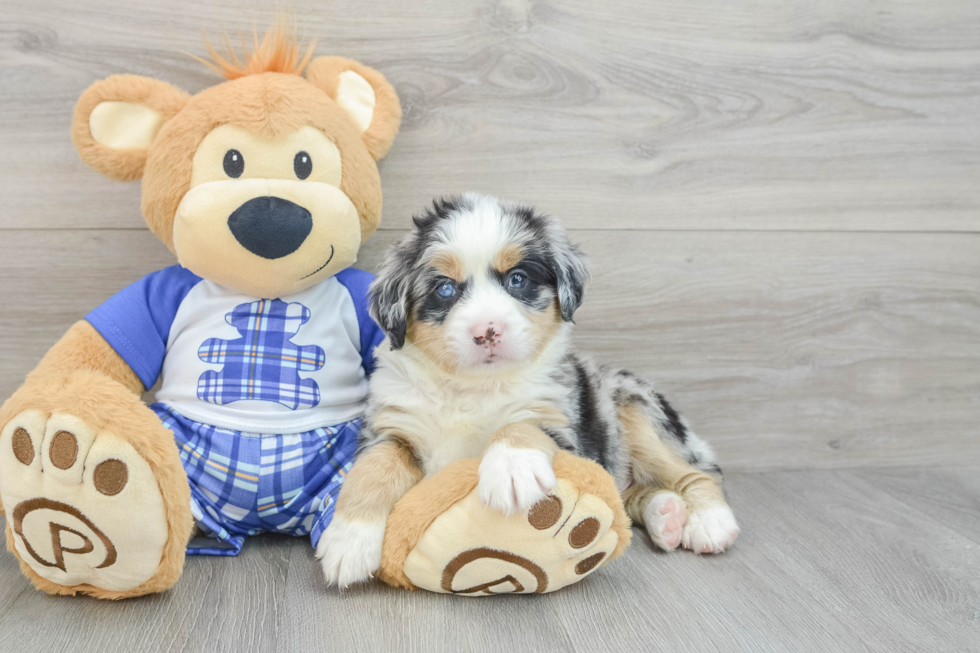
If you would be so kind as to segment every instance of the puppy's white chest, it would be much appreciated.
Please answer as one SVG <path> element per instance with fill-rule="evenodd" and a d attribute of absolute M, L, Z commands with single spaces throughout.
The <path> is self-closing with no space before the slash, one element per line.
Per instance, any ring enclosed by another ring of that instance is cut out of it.
<path fill-rule="evenodd" d="M 494 434 L 501 428 L 514 421 L 513 417 L 522 401 L 517 401 L 508 393 L 496 394 L 484 392 L 444 391 L 438 402 L 438 425 L 428 440 L 428 455 L 425 460 L 425 472 L 430 475 L 458 460 L 482 456 Z"/>
<path fill-rule="evenodd" d="M 460 437 L 444 439 L 437 443 L 431 451 L 430 457 L 425 461 L 424 470 L 427 476 L 431 476 L 456 461 L 471 458 L 480 458 L 486 446 L 479 438 L 475 438 L 464 435 Z"/>

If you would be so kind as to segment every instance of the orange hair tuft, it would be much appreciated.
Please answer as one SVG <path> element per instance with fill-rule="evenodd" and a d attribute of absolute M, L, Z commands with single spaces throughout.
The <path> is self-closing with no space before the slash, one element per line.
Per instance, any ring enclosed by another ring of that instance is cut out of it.
<path fill-rule="evenodd" d="M 235 53 L 226 33 L 224 37 L 227 54 L 219 54 L 212 46 L 205 35 L 205 44 L 213 61 L 191 55 L 229 80 L 249 75 L 272 72 L 300 75 L 311 59 L 316 43 L 315 39 L 307 46 L 305 54 L 300 55 L 301 47 L 297 44 L 295 23 L 290 31 L 288 17 L 283 14 L 278 14 L 274 23 L 259 42 L 257 29 L 253 29 L 253 50 L 249 50 L 244 34 L 240 32 L 244 56 L 243 60 Z"/>

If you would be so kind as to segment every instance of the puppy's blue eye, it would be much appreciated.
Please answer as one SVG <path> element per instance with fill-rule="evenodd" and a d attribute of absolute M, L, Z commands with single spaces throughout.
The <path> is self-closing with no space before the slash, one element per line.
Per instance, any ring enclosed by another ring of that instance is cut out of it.
<path fill-rule="evenodd" d="M 528 279 L 525 275 L 521 273 L 516 272 L 511 274 L 508 280 L 508 284 L 509 288 L 514 289 L 522 289 L 527 285 Z"/>
<path fill-rule="evenodd" d="M 443 298 L 448 298 L 454 296 L 456 292 L 456 290 L 453 284 L 449 282 L 447 282 L 440 285 L 436 290 L 438 295 Z"/>

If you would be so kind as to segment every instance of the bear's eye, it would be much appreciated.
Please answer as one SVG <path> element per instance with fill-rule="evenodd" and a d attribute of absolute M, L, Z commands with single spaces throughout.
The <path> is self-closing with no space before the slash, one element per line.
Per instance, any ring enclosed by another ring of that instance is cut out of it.
<path fill-rule="evenodd" d="M 223 167 L 226 174 L 232 178 L 237 178 L 241 176 L 244 170 L 244 160 L 242 155 L 238 150 L 230 149 L 225 154 L 223 162 Z"/>
<path fill-rule="evenodd" d="M 309 177 L 312 171 L 312 160 L 308 153 L 304 151 L 299 151 L 294 158 L 294 171 L 296 175 L 300 180 L 304 180 Z"/>

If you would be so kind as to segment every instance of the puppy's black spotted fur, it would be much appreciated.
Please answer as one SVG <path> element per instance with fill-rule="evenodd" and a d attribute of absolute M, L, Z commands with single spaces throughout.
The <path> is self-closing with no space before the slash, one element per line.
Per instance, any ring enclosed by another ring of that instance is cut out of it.
<path fill-rule="evenodd" d="M 440 199 L 414 219 L 414 230 L 390 250 L 371 290 L 372 315 L 388 335 L 387 346 L 379 347 L 368 412 L 362 430 L 362 450 L 392 439 L 411 451 L 423 473 L 432 474 L 460 458 L 491 456 L 493 438 L 512 423 L 534 424 L 544 442 L 598 462 L 617 480 L 631 518 L 646 525 L 657 545 L 670 549 L 682 544 L 699 552 L 725 550 L 739 530 L 720 490 L 721 473 L 712 450 L 650 383 L 626 371 L 600 366 L 571 347 L 573 316 L 582 302 L 590 273 L 584 257 L 557 221 L 527 206 L 476 195 Z M 512 485 L 520 479 L 501 479 L 505 504 Z M 481 468 L 480 485 L 494 485 Z"/>
<path fill-rule="evenodd" d="M 499 208 L 500 229 L 508 242 L 520 243 L 524 251 L 520 266 L 536 284 L 526 298 L 520 298 L 530 311 L 544 311 L 557 298 L 563 320 L 570 323 L 583 298 L 589 275 L 585 258 L 577 247 L 570 244 L 558 222 L 524 205 L 503 203 L 479 196 L 468 195 L 437 199 L 431 207 L 413 219 L 415 230 L 390 250 L 371 292 L 373 316 L 389 335 L 389 348 L 397 350 L 403 347 L 408 319 L 443 324 L 456 302 L 465 301 L 468 281 L 461 281 L 454 302 L 440 301 L 431 288 L 442 277 L 428 265 L 434 251 L 453 237 L 453 230 L 448 228 L 459 216 L 474 212 L 486 201 Z M 631 470 L 618 413 L 621 407 L 634 404 L 648 416 L 663 440 L 699 470 L 718 474 L 712 449 L 692 432 L 672 406 L 649 383 L 627 371 L 602 367 L 562 342 L 562 350 L 549 371 L 551 381 L 562 388 L 558 404 L 569 419 L 568 427 L 549 427 L 547 431 L 560 447 L 597 461 L 624 485 L 630 482 Z M 365 444 L 374 442 L 369 418 L 363 434 Z M 489 271 L 502 283 L 505 272 L 493 270 Z"/>

